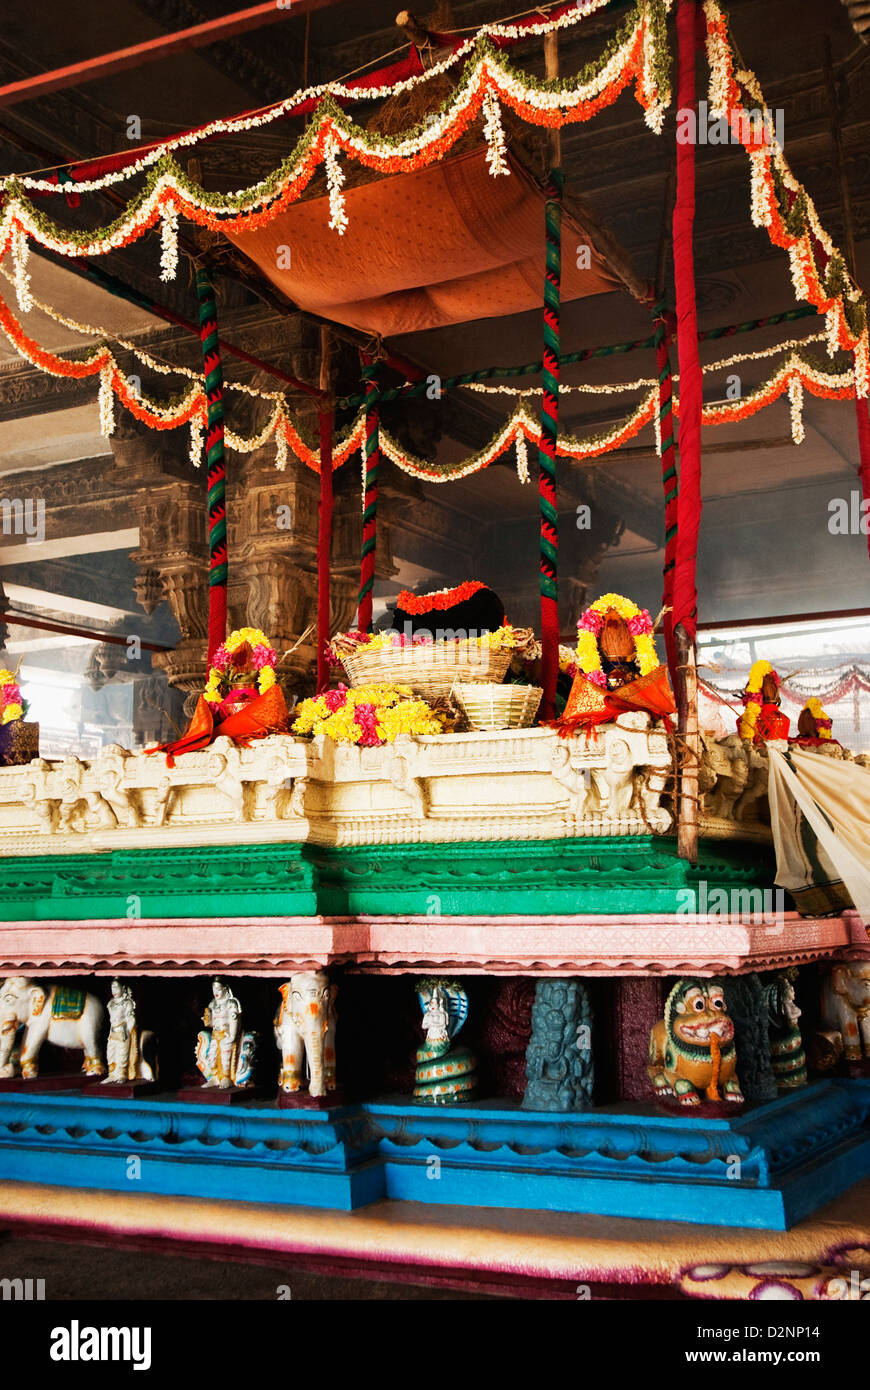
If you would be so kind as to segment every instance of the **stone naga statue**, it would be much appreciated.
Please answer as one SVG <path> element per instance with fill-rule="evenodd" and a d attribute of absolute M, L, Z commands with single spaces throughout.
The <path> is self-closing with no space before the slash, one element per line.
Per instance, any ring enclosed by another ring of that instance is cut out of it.
<path fill-rule="evenodd" d="M 295 973 L 280 989 L 281 1002 L 274 1021 L 275 1038 L 282 1058 L 278 1084 L 283 1091 L 290 1093 L 302 1090 L 304 1076 L 303 1065 L 307 1062 L 308 1092 L 311 1097 L 321 1097 L 336 1089 L 336 1064 L 335 1039 L 337 986 L 331 984 L 325 971 Z"/>
<path fill-rule="evenodd" d="M 105 1073 L 101 1044 L 106 1018 L 104 1006 L 96 996 L 66 985 L 50 985 L 23 977 L 8 977 L 0 989 L 0 1077 L 14 1077 L 19 1070 L 24 1079 L 38 1076 L 40 1049 L 46 1041 L 65 1049 L 81 1049 L 84 1055 L 82 1069 L 86 1076 L 101 1076 Z"/>
<path fill-rule="evenodd" d="M 651 1032 L 648 1074 L 658 1098 L 674 1096 L 682 1106 L 696 1106 L 703 1100 L 742 1103 L 744 1099 L 736 1073 L 736 1048 L 734 1040 L 734 1025 L 728 1014 L 723 987 L 718 980 L 679 979 L 670 992 L 665 1005 L 664 1019 L 655 1024 Z"/>
<path fill-rule="evenodd" d="M 870 961 L 847 963 L 835 964 L 825 976 L 822 987 L 822 1026 L 840 1034 L 847 1062 L 859 1062 L 870 1057 Z"/>

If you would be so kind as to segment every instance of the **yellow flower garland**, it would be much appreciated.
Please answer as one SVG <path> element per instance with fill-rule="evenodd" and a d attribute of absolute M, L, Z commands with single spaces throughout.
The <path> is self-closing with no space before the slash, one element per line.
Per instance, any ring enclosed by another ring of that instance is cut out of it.
<path fill-rule="evenodd" d="M 518 645 L 513 625 L 505 624 L 498 628 L 471 639 L 454 638 L 453 641 L 465 640 L 469 645 L 497 650 L 507 648 L 511 649 Z M 367 653 L 392 648 L 394 632 L 390 630 L 371 635 L 359 644 L 359 648 Z M 445 639 L 439 639 L 438 641 L 415 643 L 405 642 L 401 645 L 405 648 L 415 647 L 426 648 L 433 646 L 445 646 Z M 397 644 L 396 650 L 401 649 Z"/>
<path fill-rule="evenodd" d="M 374 705 L 374 722 L 372 727 L 380 743 L 391 743 L 402 734 L 418 736 L 442 734 L 443 723 L 424 700 L 415 696 L 413 690 L 408 686 L 377 683 L 345 690 L 343 704 L 330 708 L 338 692 L 334 691 L 302 701 L 297 708 L 297 716 L 292 727 L 296 734 L 326 735 L 336 742 L 362 743 L 366 729 L 354 719 L 357 706 Z"/>

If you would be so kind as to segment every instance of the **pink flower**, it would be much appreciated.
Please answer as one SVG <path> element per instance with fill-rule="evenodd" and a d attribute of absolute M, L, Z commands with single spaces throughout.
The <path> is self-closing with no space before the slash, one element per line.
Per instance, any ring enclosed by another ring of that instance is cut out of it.
<path fill-rule="evenodd" d="M 212 665 L 221 671 L 229 665 L 229 655 L 226 649 L 225 644 L 221 644 L 216 650 L 213 656 Z"/>
<path fill-rule="evenodd" d="M 600 632 L 603 621 L 602 615 L 588 608 L 584 613 L 578 623 L 578 631 L 582 629 L 591 632 L 597 637 Z"/>
<path fill-rule="evenodd" d="M 644 609 L 639 611 L 636 615 L 628 619 L 627 625 L 630 634 L 634 636 L 651 633 L 652 629 L 652 622 L 651 617 L 648 611 Z"/>
<path fill-rule="evenodd" d="M 383 740 L 378 736 L 376 713 L 374 704 L 367 702 L 356 706 L 354 713 L 354 722 L 362 729 L 362 734 L 358 743 L 363 746 L 378 746 Z"/>
<path fill-rule="evenodd" d="M 276 653 L 273 649 L 262 644 L 258 644 L 253 648 L 252 657 L 252 665 L 255 670 L 260 670 L 267 666 L 270 667 L 274 666 L 276 658 Z"/>
<path fill-rule="evenodd" d="M 330 714 L 335 712 L 346 704 L 347 687 L 340 683 L 337 689 L 326 692 L 323 698 L 327 709 Z"/>
<path fill-rule="evenodd" d="M 431 636 L 423 634 L 413 636 L 412 641 L 414 645 L 430 645 L 434 644 L 434 640 Z"/>
<path fill-rule="evenodd" d="M 20 688 L 16 682 L 2 687 L 3 702 L 4 706 L 11 704 L 19 704 L 22 700 Z"/>
<path fill-rule="evenodd" d="M 587 678 L 590 682 L 595 684 L 600 687 L 606 689 L 606 678 L 603 672 L 599 670 L 588 673 Z"/>

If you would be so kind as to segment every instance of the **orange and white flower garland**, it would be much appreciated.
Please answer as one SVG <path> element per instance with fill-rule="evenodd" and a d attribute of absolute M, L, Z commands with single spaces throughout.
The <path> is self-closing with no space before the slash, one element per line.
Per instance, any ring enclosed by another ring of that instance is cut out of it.
<path fill-rule="evenodd" d="M 870 394 L 870 339 L 863 296 L 849 275 L 842 256 L 821 224 L 815 205 L 792 171 L 773 135 L 774 121 L 754 73 L 736 69 L 727 23 L 716 0 L 704 0 L 707 57 L 710 69 L 709 98 L 711 115 L 727 119 L 748 152 L 751 170 L 751 212 L 753 224 L 766 229 L 772 243 L 787 250 L 796 297 L 814 305 L 826 318 L 828 348 L 830 356 L 839 348 L 853 353 L 855 386 L 859 398 Z M 803 223 L 799 231 L 791 230 L 780 208 L 775 182 L 782 186 L 790 207 L 797 208 Z M 744 91 L 763 115 L 764 136 L 759 139 L 744 96 Z M 845 287 L 829 290 L 823 281 L 833 261 L 837 263 L 837 282 Z M 859 328 L 853 330 L 846 313 L 846 303 L 861 309 Z M 826 263 L 821 270 L 816 259 L 815 245 L 821 247 Z"/>
<path fill-rule="evenodd" d="M 136 163 L 148 168 L 144 190 L 113 223 L 95 232 L 70 232 L 37 209 L 27 195 L 26 182 L 11 176 L 5 182 L 6 196 L 0 221 L 0 260 L 23 237 L 65 256 L 96 256 L 124 247 L 161 221 L 161 279 L 174 279 L 177 262 L 177 221 L 180 214 L 200 226 L 223 231 L 236 227 L 249 231 L 271 221 L 302 194 L 321 163 L 326 167 L 329 198 L 329 226 L 342 235 L 348 225 L 338 155 L 343 154 L 380 173 L 411 172 L 441 159 L 481 114 L 485 115 L 490 167 L 494 174 L 505 172 L 503 141 L 499 143 L 500 114 L 495 118 L 499 102 L 531 124 L 552 127 L 587 120 L 611 103 L 634 81 L 636 96 L 652 129 L 659 133 L 671 94 L 654 83 L 655 69 L 665 70 L 655 43 L 656 19 L 668 10 L 671 0 L 640 0 L 621 40 L 591 75 L 556 83 L 539 83 L 520 72 L 483 37 L 477 53 L 437 119 L 425 127 L 416 126 L 402 137 L 383 137 L 356 123 L 330 93 L 324 96 L 317 115 L 288 160 L 268 178 L 232 194 L 208 194 L 185 173 L 167 148 L 152 163 L 150 155 Z M 64 184 L 66 193 L 75 190 L 76 184 Z"/>

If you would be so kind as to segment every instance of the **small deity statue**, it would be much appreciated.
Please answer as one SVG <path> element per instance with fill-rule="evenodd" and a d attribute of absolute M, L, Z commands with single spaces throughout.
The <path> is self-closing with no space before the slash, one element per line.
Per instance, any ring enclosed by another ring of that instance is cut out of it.
<path fill-rule="evenodd" d="M 244 1032 L 242 1024 L 242 1009 L 239 1001 L 221 980 L 215 979 L 212 984 L 213 997 L 203 1014 L 204 1029 L 198 1033 L 196 1049 L 196 1064 L 204 1078 L 204 1088 L 224 1088 L 252 1086 L 252 1066 L 256 1043 L 254 1034 Z"/>
<path fill-rule="evenodd" d="M 832 719 L 824 710 L 818 698 L 810 698 L 805 704 L 798 718 L 798 736 L 792 741 L 801 746 L 815 748 L 826 745 L 840 747 L 839 741 L 832 738 Z"/>
<path fill-rule="evenodd" d="M 245 627 L 232 632 L 214 652 L 207 682 L 187 729 L 180 739 L 145 750 L 150 753 L 164 752 L 170 768 L 178 754 L 204 748 L 222 735 L 244 746 L 251 740 L 289 731 L 289 717 L 284 696 L 276 680 L 277 653 L 262 630 Z"/>
<path fill-rule="evenodd" d="M 640 665 L 636 655 L 635 641 L 624 618 L 612 606 L 604 613 L 601 628 L 598 635 L 598 645 L 601 658 L 601 666 L 605 675 L 608 689 L 612 690 L 633 682 L 640 677 Z"/>
<path fill-rule="evenodd" d="M 736 1053 L 734 1024 L 728 1014 L 722 983 L 714 979 L 679 979 L 671 990 L 665 1005 L 664 1019 L 654 1025 L 650 1037 L 648 1074 L 657 1098 L 675 1097 L 681 1106 L 697 1106 L 703 1101 L 742 1103 L 744 1098 L 736 1073 Z"/>
<path fill-rule="evenodd" d="M 654 625 L 649 613 L 621 595 L 609 593 L 596 600 L 582 615 L 578 623 L 578 638 L 574 664 L 576 674 L 563 712 L 555 727 L 565 736 L 578 730 L 617 719 L 621 713 L 642 711 L 656 718 L 668 716 L 676 712 L 666 668 L 661 665 L 655 648 Z"/>
<path fill-rule="evenodd" d="M 101 1084 L 124 1084 L 134 1081 L 155 1081 L 157 1072 L 154 1034 L 147 1030 L 140 1032 L 136 1018 L 136 1005 L 130 986 L 116 979 L 111 984 L 111 997 L 108 1003 L 109 1029 L 107 1044 L 107 1057 L 108 1073 Z"/>
<path fill-rule="evenodd" d="M 440 979 L 422 980 L 417 987 L 417 994 L 423 1014 L 424 1044 L 417 1050 L 414 1098 L 421 1103 L 446 1104 L 471 1099 L 476 1088 L 476 1059 L 468 1048 L 454 1046 L 453 1041 L 468 1015 L 468 1000 L 466 992 L 459 984 Z"/>
<path fill-rule="evenodd" d="M 745 712 L 738 717 L 737 730 L 740 737 L 756 744 L 787 739 L 789 734 L 790 720 L 781 710 L 780 677 L 767 660 L 758 660 L 752 667 L 742 697 Z"/>
<path fill-rule="evenodd" d="M 771 1066 L 779 1093 L 788 1092 L 807 1084 L 807 1068 L 806 1055 L 798 1022 L 802 1013 L 796 1004 L 794 983 L 798 973 L 796 966 L 778 972 L 764 987 L 768 1011 L 768 1032 L 770 1048 Z"/>

